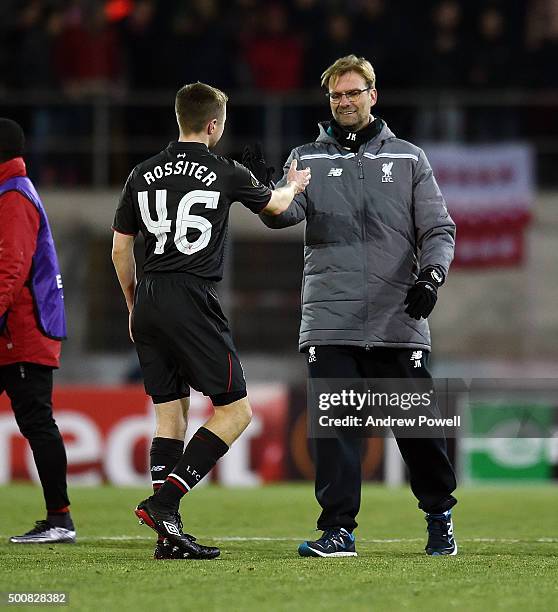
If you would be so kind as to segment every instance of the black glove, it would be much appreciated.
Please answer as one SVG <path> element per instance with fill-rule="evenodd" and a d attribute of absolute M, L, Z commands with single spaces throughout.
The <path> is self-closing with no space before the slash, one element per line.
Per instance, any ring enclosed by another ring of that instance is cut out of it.
<path fill-rule="evenodd" d="M 275 170 L 272 166 L 267 166 L 264 157 L 261 145 L 259 142 L 254 145 L 245 146 L 242 155 L 242 164 L 250 170 L 259 182 L 270 188 L 274 187 L 272 179 Z"/>
<path fill-rule="evenodd" d="M 428 267 L 421 271 L 415 284 L 408 292 L 404 303 L 408 306 L 404 311 L 412 318 L 419 320 L 422 318 L 427 318 L 431 313 L 437 301 L 437 290 L 442 285 L 444 280 L 443 275 L 437 267 Z"/>

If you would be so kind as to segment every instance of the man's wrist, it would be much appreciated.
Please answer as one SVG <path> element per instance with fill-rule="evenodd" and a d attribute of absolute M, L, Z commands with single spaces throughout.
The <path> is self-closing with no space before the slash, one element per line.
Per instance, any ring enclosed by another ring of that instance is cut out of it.
<path fill-rule="evenodd" d="M 288 181 L 287 186 L 293 191 L 294 195 L 297 195 L 298 191 L 298 186 L 296 182 L 294 181 Z"/>
<path fill-rule="evenodd" d="M 425 283 L 429 283 L 433 284 L 437 288 L 443 285 L 445 280 L 445 276 L 441 268 L 437 266 L 427 266 L 420 272 L 418 277 L 417 282 Z"/>

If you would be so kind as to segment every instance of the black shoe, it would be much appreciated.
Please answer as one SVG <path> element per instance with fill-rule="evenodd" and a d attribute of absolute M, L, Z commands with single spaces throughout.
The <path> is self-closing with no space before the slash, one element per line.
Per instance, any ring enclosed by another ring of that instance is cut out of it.
<path fill-rule="evenodd" d="M 156 544 L 153 557 L 157 560 L 174 559 L 173 552 L 175 547 L 166 539 L 159 539 Z"/>
<path fill-rule="evenodd" d="M 300 544 L 298 550 L 299 555 L 305 557 L 340 557 L 357 556 L 355 545 L 355 536 L 344 528 L 332 528 L 324 531 L 322 537 L 315 541 L 306 541 Z"/>
<path fill-rule="evenodd" d="M 165 538 L 166 539 L 159 539 L 156 544 L 153 557 L 157 560 L 168 560 L 185 559 L 189 558 L 187 554 L 182 551 L 176 546 L 172 544 L 169 540 Z"/>
<path fill-rule="evenodd" d="M 152 497 L 151 497 L 139 503 L 134 512 L 139 519 L 141 524 L 145 523 L 159 534 L 159 536 L 168 540 L 172 546 L 177 548 L 178 552 L 173 551 L 173 554 L 180 555 L 174 558 L 211 559 L 220 555 L 220 548 L 204 546 L 196 543 L 196 538 L 188 534 L 182 533 L 182 524 L 180 516 L 176 510 L 170 510 L 155 504 Z"/>
<path fill-rule="evenodd" d="M 425 550 L 428 555 L 435 556 L 439 556 L 446 555 L 453 556 L 457 555 L 457 545 L 453 533 L 453 526 L 451 509 L 441 514 L 426 514 L 425 519 L 427 521 L 428 541 Z"/>
<path fill-rule="evenodd" d="M 55 526 L 45 520 L 35 522 L 35 527 L 23 535 L 17 536 L 12 536 L 9 541 L 18 544 L 41 543 L 49 544 L 60 543 L 76 543 L 76 533 L 75 529 L 68 529 Z"/>

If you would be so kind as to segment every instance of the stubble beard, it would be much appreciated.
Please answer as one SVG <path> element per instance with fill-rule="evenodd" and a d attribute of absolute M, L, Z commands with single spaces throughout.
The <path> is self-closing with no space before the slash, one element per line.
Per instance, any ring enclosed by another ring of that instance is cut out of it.
<path fill-rule="evenodd" d="M 364 117 L 359 117 L 358 111 L 353 115 L 342 115 L 337 111 L 335 118 L 338 123 L 344 128 L 350 131 L 356 132 L 368 125 L 369 121 L 369 114 Z M 353 120 L 353 123 L 348 123 L 347 120 Z"/>

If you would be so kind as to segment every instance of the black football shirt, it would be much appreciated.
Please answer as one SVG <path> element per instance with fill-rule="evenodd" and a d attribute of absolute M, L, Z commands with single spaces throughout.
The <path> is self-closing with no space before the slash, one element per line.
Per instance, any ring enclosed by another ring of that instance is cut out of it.
<path fill-rule="evenodd" d="M 238 201 L 257 214 L 269 203 L 272 193 L 270 189 L 259 183 L 247 168 L 232 160 L 212 153 L 204 143 L 184 142 L 172 142 L 165 150 L 136 166 L 126 181 L 114 219 L 113 229 L 120 233 L 134 235 L 141 231 L 145 239 L 145 255 L 144 272 L 186 272 L 211 280 L 221 280 L 223 273 L 224 250 L 228 228 L 229 208 L 233 202 Z"/>

